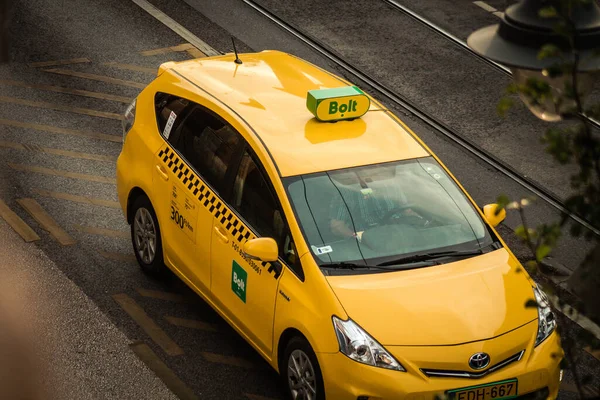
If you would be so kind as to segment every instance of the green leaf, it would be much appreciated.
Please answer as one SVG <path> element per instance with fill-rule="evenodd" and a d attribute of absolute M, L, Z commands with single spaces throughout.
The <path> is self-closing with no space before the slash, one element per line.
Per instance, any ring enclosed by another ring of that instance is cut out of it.
<path fill-rule="evenodd" d="M 593 377 L 590 375 L 585 375 L 581 377 L 581 385 L 584 386 L 591 384 L 593 381 Z"/>
<path fill-rule="evenodd" d="M 510 203 L 510 199 L 505 195 L 502 194 L 497 197 L 496 201 L 499 210 L 503 209 Z"/>
<path fill-rule="evenodd" d="M 596 104 L 593 104 L 588 106 L 588 107 L 585 111 L 586 115 L 593 117 L 597 118 L 596 119 L 600 118 L 600 103 Z M 600 53 L 597 55 L 600 56 Z"/>
<path fill-rule="evenodd" d="M 526 301 L 525 306 L 527 308 L 536 308 L 538 307 L 538 303 L 534 299 L 530 299 Z"/>
<path fill-rule="evenodd" d="M 558 46 L 551 44 L 547 44 L 543 46 L 542 47 L 538 53 L 537 58 L 540 60 L 551 58 L 559 57 L 563 53 L 562 52 Z"/>
<path fill-rule="evenodd" d="M 548 77 L 552 78 L 556 78 L 561 76 L 565 74 L 564 67 L 559 64 L 555 64 L 550 66 L 545 69 L 544 70 Z"/>
<path fill-rule="evenodd" d="M 578 224 L 571 224 L 570 229 L 571 236 L 578 237 L 583 233 L 583 229 L 582 225 Z"/>
<path fill-rule="evenodd" d="M 569 364 L 566 358 L 563 358 L 560 362 L 560 368 L 563 369 L 567 369 L 569 368 Z"/>
<path fill-rule="evenodd" d="M 497 112 L 499 116 L 504 117 L 509 109 L 513 107 L 514 103 L 513 99 L 508 97 L 504 97 L 502 98 L 501 98 L 497 105 Z"/>
<path fill-rule="evenodd" d="M 566 38 L 569 38 L 573 36 L 572 32 L 569 25 L 567 24 L 565 20 L 560 20 L 559 22 L 554 25 L 553 29 L 557 34 Z"/>
<path fill-rule="evenodd" d="M 527 240 L 526 239 L 525 229 L 523 225 L 520 225 L 514 229 L 516 230 L 514 231 L 516 236 L 523 240 Z"/>
<path fill-rule="evenodd" d="M 540 233 L 540 238 L 542 239 L 542 243 L 552 248 L 555 246 L 561 234 L 561 228 L 560 223 L 556 222 L 551 224 L 543 224 L 539 225 L 537 229 Z"/>
<path fill-rule="evenodd" d="M 556 161 L 563 165 L 569 163 L 572 159 L 574 154 L 573 153 L 572 138 L 567 130 L 556 128 L 549 128 L 542 137 L 542 142 L 546 144 L 546 151 L 553 156 Z"/>
<path fill-rule="evenodd" d="M 550 252 L 552 249 L 551 247 L 545 244 L 541 244 L 536 250 L 536 259 L 539 261 L 543 260 Z"/>
<path fill-rule="evenodd" d="M 539 16 L 543 18 L 552 18 L 557 16 L 558 14 L 556 8 L 552 6 L 548 6 L 550 7 L 545 7 L 540 9 L 538 13 Z"/>
<path fill-rule="evenodd" d="M 537 261 L 534 260 L 530 260 L 526 262 L 525 265 L 526 270 L 530 273 L 535 273 L 538 269 L 538 265 Z"/>
<path fill-rule="evenodd" d="M 528 228 L 526 232 L 524 225 L 520 225 L 515 228 L 515 235 L 520 238 L 523 242 L 527 243 L 528 242 L 528 238 L 529 236 L 529 240 L 534 241 L 538 236 L 538 232 L 537 230 L 532 228 Z"/>
<path fill-rule="evenodd" d="M 511 82 L 506 88 L 506 93 L 509 94 L 518 94 L 519 92 L 519 84 L 518 86 L 515 82 Z"/>

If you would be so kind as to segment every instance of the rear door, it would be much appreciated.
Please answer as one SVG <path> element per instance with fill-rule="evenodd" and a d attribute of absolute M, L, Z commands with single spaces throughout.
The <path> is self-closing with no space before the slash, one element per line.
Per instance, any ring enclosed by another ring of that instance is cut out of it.
<path fill-rule="evenodd" d="M 172 199 L 173 193 L 177 193 L 179 186 L 174 171 L 176 161 L 179 165 L 179 158 L 175 159 L 176 153 L 173 149 L 173 139 L 177 136 L 173 133 L 178 131 L 185 116 L 190 107 L 191 103 L 185 99 L 163 93 L 156 93 L 155 100 L 158 128 L 165 141 L 155 156 L 155 164 L 152 169 L 155 207 L 163 241 L 164 256 L 167 263 L 180 271 L 183 262 L 178 258 L 174 244 L 186 236 L 181 228 L 175 230 L 172 208 Z M 195 242 L 195 237 L 185 239 Z M 196 225 L 195 220 L 192 226 Z"/>
<path fill-rule="evenodd" d="M 183 279 L 209 296 L 211 283 L 210 262 L 210 244 L 212 236 L 213 215 L 211 208 L 206 203 L 207 192 L 219 193 L 219 189 L 223 187 L 227 169 L 227 163 L 213 164 L 211 169 L 206 168 L 207 162 L 214 157 L 213 153 L 217 145 L 213 136 L 227 124 L 213 112 L 197 104 L 188 101 L 184 112 L 175 116 L 171 113 L 162 133 L 166 141 L 162 148 L 157 152 L 156 188 L 160 195 L 160 205 L 163 209 L 160 223 L 167 259 Z M 237 149 L 235 142 L 228 142 L 229 162 Z"/>

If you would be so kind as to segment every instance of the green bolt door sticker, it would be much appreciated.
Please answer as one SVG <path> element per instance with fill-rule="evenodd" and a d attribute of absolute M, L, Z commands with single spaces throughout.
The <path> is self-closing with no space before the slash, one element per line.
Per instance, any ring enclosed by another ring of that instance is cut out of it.
<path fill-rule="evenodd" d="M 233 261 L 232 266 L 232 290 L 245 304 L 246 302 L 247 275 L 247 272 L 235 261 Z"/>

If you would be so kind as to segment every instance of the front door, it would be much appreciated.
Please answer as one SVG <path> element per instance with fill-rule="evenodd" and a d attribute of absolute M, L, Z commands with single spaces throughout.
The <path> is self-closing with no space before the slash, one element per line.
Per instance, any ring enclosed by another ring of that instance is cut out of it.
<path fill-rule="evenodd" d="M 235 177 L 229 205 L 220 204 L 215 215 L 211 249 L 212 281 L 211 290 L 216 300 L 226 308 L 235 324 L 246 333 L 259 349 L 270 359 L 273 346 L 273 326 L 276 296 L 280 275 L 286 271 L 272 264 L 248 259 L 242 252 L 243 243 L 258 236 L 271 237 L 281 244 L 283 237 L 288 237 L 283 215 L 265 175 L 258 166 L 259 162 L 246 150 L 242 157 L 238 171 Z"/>

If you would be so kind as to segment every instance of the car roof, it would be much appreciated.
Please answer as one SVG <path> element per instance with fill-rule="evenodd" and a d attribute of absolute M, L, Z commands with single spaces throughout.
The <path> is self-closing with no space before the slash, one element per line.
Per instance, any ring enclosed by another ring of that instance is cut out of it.
<path fill-rule="evenodd" d="M 238 55 L 244 63 L 236 65 L 234 55 L 229 55 L 191 60 L 172 64 L 172 69 L 180 75 L 218 99 L 248 123 L 267 149 L 276 165 L 280 176 L 284 177 L 426 156 L 430 155 L 413 136 L 385 110 L 373 104 L 364 116 L 351 121 L 341 121 L 334 123 L 318 122 L 307 108 L 306 99 L 308 90 L 343 87 L 349 84 L 336 76 L 292 55 L 276 51 L 265 51 L 258 53 L 247 53 Z"/>

